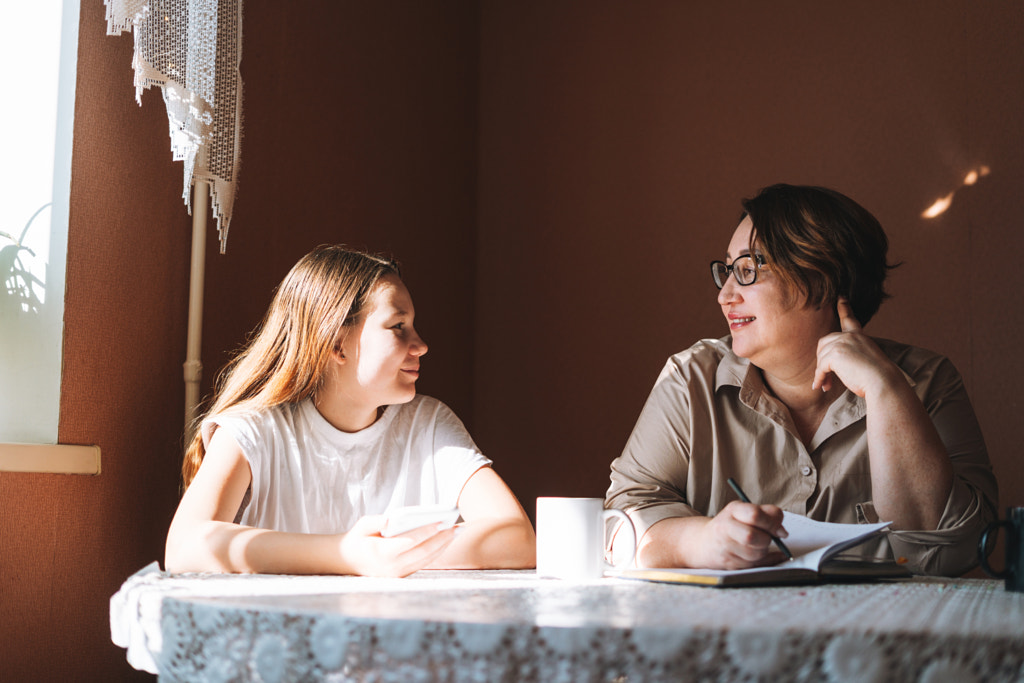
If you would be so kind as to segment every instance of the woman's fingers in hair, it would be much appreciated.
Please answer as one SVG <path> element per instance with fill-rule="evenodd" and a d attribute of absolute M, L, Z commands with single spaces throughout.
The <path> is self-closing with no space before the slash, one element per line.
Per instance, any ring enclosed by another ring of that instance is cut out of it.
<path fill-rule="evenodd" d="M 842 346 L 850 334 L 859 335 L 864 330 L 853 313 L 852 307 L 846 297 L 840 297 L 837 302 L 836 309 L 841 331 L 826 335 L 819 340 L 817 352 L 818 361 L 815 374 L 812 383 L 812 389 L 827 392 L 832 388 L 834 374 L 837 370 L 836 363 L 842 364 L 842 360 L 836 357 L 835 351 Z"/>
<path fill-rule="evenodd" d="M 858 332 L 862 330 L 862 326 L 854 314 L 852 307 L 849 302 L 845 297 L 839 297 L 837 304 L 837 310 L 840 326 L 842 332 Z"/>
<path fill-rule="evenodd" d="M 838 381 L 856 395 L 866 399 L 870 395 L 875 396 L 903 380 L 903 376 L 897 365 L 887 356 L 873 339 L 864 333 L 858 322 L 850 315 L 848 302 L 842 301 L 837 306 L 844 330 L 827 334 L 818 341 L 817 362 L 811 388 L 827 391 Z"/>

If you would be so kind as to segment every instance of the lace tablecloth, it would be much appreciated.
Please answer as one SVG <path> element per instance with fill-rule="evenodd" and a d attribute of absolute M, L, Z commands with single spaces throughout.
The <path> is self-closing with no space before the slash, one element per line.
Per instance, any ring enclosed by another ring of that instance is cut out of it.
<path fill-rule="evenodd" d="M 841 681 L 848 682 L 919 681 L 923 683 L 1024 680 L 1024 594 L 1006 592 L 998 581 L 916 579 L 902 582 L 762 588 L 718 589 L 611 579 L 579 583 L 537 578 L 532 571 L 421 572 L 409 578 L 168 575 L 153 564 L 129 579 L 111 600 L 111 635 L 134 667 L 158 673 L 161 681 L 404 681 L 605 681 Z"/>

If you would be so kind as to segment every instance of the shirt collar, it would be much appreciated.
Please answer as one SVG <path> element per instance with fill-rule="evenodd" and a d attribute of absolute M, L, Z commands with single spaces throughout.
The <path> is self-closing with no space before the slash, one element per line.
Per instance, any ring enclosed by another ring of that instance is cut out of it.
<path fill-rule="evenodd" d="M 757 367 L 752 365 L 748 359 L 739 357 L 732 352 L 731 337 L 725 337 L 720 340 L 725 344 L 727 348 L 717 368 L 715 378 L 715 392 L 725 386 L 736 386 L 739 390 L 741 403 L 757 410 L 759 400 L 765 392 L 763 376 Z M 837 427 L 849 424 L 865 416 L 866 412 L 866 401 L 847 389 L 830 408 L 829 412 Z M 911 387 L 916 387 L 916 382 L 900 367 L 901 373 Z"/>
<path fill-rule="evenodd" d="M 719 340 L 726 345 L 726 350 L 716 370 L 715 385 L 716 391 L 723 386 L 733 386 L 760 391 L 764 389 L 763 378 L 757 368 L 747 359 L 736 356 L 731 350 L 731 335 Z M 916 387 L 916 383 L 911 376 L 899 367 L 901 373 L 912 388 Z"/>
<path fill-rule="evenodd" d="M 716 391 L 724 386 L 734 386 L 742 388 L 756 379 L 756 386 L 750 386 L 751 389 L 763 390 L 763 381 L 757 369 L 751 365 L 748 359 L 738 357 L 731 350 L 731 335 L 720 340 L 727 347 L 716 371 L 715 386 Z"/>

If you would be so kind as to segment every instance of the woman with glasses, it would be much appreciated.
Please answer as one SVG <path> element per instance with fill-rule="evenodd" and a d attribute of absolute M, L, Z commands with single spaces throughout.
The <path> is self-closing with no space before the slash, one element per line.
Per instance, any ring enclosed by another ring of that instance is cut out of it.
<path fill-rule="evenodd" d="M 860 550 L 876 557 L 903 560 L 914 573 L 957 576 L 975 565 L 978 536 L 994 515 L 997 490 L 984 442 L 961 378 L 947 358 L 927 350 L 868 336 L 863 329 L 885 298 L 888 240 L 880 224 L 868 211 L 840 193 L 825 188 L 776 185 L 743 202 L 744 213 L 728 247 L 726 259 L 710 265 L 729 336 L 704 340 L 668 360 L 620 457 L 613 462 L 606 506 L 628 511 L 640 536 L 637 565 L 735 569 L 779 562 L 784 558 L 772 543 L 772 535 L 784 538 L 783 509 L 822 521 L 848 523 L 892 521 L 889 536 Z M 753 503 L 739 502 L 726 480 L 735 479 Z"/>

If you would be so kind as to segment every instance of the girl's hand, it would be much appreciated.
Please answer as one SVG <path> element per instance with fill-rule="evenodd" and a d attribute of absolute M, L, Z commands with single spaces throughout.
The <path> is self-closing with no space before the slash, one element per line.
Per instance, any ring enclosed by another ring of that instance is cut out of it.
<path fill-rule="evenodd" d="M 782 525 L 783 511 L 775 505 L 759 505 L 734 501 L 728 504 L 714 517 L 709 519 L 702 529 L 698 539 L 700 551 L 696 562 L 693 566 L 717 569 L 737 569 L 774 564 L 786 559 L 784 554 L 773 546 L 772 535 L 784 538 L 788 535 Z"/>
<path fill-rule="evenodd" d="M 869 337 L 863 333 L 861 325 L 853 315 L 852 308 L 844 297 L 838 300 L 837 309 L 841 331 L 826 335 L 819 340 L 817 350 L 817 366 L 811 389 L 827 392 L 832 388 L 833 373 L 853 393 L 865 399 L 869 393 L 879 390 L 898 373 L 898 369 Z"/>
<path fill-rule="evenodd" d="M 454 528 L 439 530 L 440 524 L 429 525 L 388 538 L 382 538 L 380 534 L 388 519 L 382 514 L 362 517 L 349 532 L 340 536 L 339 549 L 343 565 L 348 569 L 347 573 L 369 576 L 403 577 L 422 569 L 442 554 L 454 538 L 455 532 Z"/>

